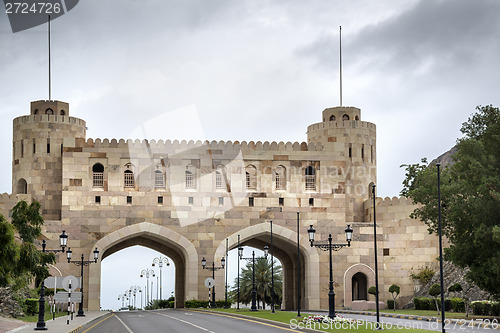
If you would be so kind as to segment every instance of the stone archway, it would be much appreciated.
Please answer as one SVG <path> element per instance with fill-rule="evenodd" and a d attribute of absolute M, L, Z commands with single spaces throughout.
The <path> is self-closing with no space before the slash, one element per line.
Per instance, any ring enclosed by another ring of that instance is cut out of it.
<path fill-rule="evenodd" d="M 113 232 L 96 242 L 92 250 L 97 247 L 101 254 L 101 258 L 96 265 L 89 265 L 88 306 L 88 310 L 100 310 L 101 262 L 108 256 L 118 251 L 131 246 L 140 245 L 151 248 L 163 253 L 167 252 L 170 258 L 174 261 L 176 267 L 175 280 L 176 307 L 184 307 L 184 300 L 198 298 L 197 288 L 198 276 L 198 257 L 196 249 L 190 241 L 178 233 L 173 231 L 168 228 L 147 222 L 136 224 L 122 228 Z"/>
<path fill-rule="evenodd" d="M 353 265 L 346 270 L 344 274 L 344 307 L 351 307 L 353 299 L 353 281 L 361 282 L 355 278 L 357 277 L 363 276 L 367 279 L 365 281 L 367 286 L 375 284 L 375 274 L 373 269 L 367 265 L 362 263 Z"/>
<path fill-rule="evenodd" d="M 297 241 L 297 233 L 274 222 L 273 227 L 273 245 L 275 253 L 275 257 L 281 261 L 283 266 L 283 278 L 286 288 L 283 293 L 283 304 L 286 309 L 296 309 L 296 292 L 297 280 L 296 275 Z M 299 234 L 299 245 L 301 260 L 301 309 L 320 309 L 320 287 L 319 264 L 319 256 L 316 249 L 310 247 L 309 242 L 307 238 Z M 228 237 L 228 247 L 230 251 L 238 246 L 238 235 L 240 235 L 240 244 L 259 248 L 263 248 L 264 245 L 269 245 L 270 237 L 270 227 L 269 223 L 261 223 L 243 229 L 229 236 Z M 225 255 L 226 247 L 225 239 L 218 246 L 215 252 L 215 258 L 220 258 Z M 222 281 L 219 288 L 223 288 Z"/>

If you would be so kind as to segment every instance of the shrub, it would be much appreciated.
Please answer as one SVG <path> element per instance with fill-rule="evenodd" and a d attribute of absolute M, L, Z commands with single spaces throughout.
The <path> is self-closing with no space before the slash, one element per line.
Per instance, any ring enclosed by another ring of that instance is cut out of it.
<path fill-rule="evenodd" d="M 500 316 L 500 302 L 494 302 L 496 303 L 492 303 L 492 315 L 494 316 L 498 316 L 496 317 Z"/>
<path fill-rule="evenodd" d="M 461 298 L 457 298 L 455 297 L 449 300 L 448 299 L 444 301 L 450 301 L 452 310 L 455 312 L 465 312 L 465 300 Z M 445 306 L 446 308 L 446 304 L 445 302 Z"/>
<path fill-rule="evenodd" d="M 376 294 L 376 288 L 375 286 L 371 286 L 370 288 L 369 286 L 368 293 L 375 296 Z"/>
<path fill-rule="evenodd" d="M 32 298 L 33 299 L 25 299 L 23 308 L 26 314 L 30 316 L 34 315 L 38 313 L 39 301 L 40 300 L 36 299 Z"/>
<path fill-rule="evenodd" d="M 188 308 L 208 308 L 209 304 L 209 301 L 202 300 L 198 300 L 192 299 L 194 300 L 189 300 L 185 301 L 185 307 Z"/>
<path fill-rule="evenodd" d="M 500 314 L 500 303 L 496 302 L 484 301 L 476 301 L 471 303 L 472 311 L 474 315 L 487 316 L 499 316 Z"/>
<path fill-rule="evenodd" d="M 394 302 L 395 304 L 394 300 L 387 300 L 387 308 L 389 309 L 393 309 L 395 308 L 394 306 Z"/>
<path fill-rule="evenodd" d="M 227 303 L 223 300 L 216 300 L 216 307 L 219 308 L 224 308 L 227 304 L 227 307 L 230 307 L 231 306 L 231 302 L 229 300 Z"/>
<path fill-rule="evenodd" d="M 169 301 L 169 308 L 174 308 L 174 301 Z"/>
<path fill-rule="evenodd" d="M 410 275 L 412 279 L 417 280 L 418 280 L 423 284 L 425 284 L 434 276 L 435 272 L 435 271 L 427 267 L 423 269 L 417 274 L 413 274 L 413 273 Z"/>

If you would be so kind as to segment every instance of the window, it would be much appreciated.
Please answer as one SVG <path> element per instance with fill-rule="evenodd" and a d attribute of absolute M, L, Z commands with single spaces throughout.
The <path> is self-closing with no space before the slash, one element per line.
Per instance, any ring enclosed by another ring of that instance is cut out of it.
<path fill-rule="evenodd" d="M 348 152 L 349 158 L 352 158 L 352 144 L 349 144 L 349 151 Z"/>
<path fill-rule="evenodd" d="M 17 187 L 17 193 L 20 194 L 27 194 L 27 183 L 25 179 L 22 178 L 18 180 Z"/>
<path fill-rule="evenodd" d="M 101 202 L 101 196 L 95 196 L 95 202 L 96 204 L 100 204 Z"/>
<path fill-rule="evenodd" d="M 163 196 L 158 196 L 158 201 L 157 201 L 159 205 L 163 205 Z"/>
<path fill-rule="evenodd" d="M 215 174 L 216 178 L 215 181 L 216 187 L 217 189 L 221 189 L 224 188 L 224 184 L 222 171 L 220 169 L 218 170 L 217 170 Z"/>
<path fill-rule="evenodd" d="M 134 175 L 133 171 L 129 170 L 125 170 L 124 173 L 124 187 L 127 188 L 134 188 L 135 186 L 135 182 Z"/>
<path fill-rule="evenodd" d="M 350 120 L 349 115 L 345 114 L 342 116 L 342 120 L 345 121 L 346 121 Z"/>
<path fill-rule="evenodd" d="M 224 204 L 224 197 L 220 197 L 218 198 L 219 204 L 219 206 L 223 206 Z"/>
<path fill-rule="evenodd" d="M 33 141 L 33 156 L 36 152 L 36 142 L 34 138 Z"/>
<path fill-rule="evenodd" d="M 279 206 L 284 206 L 284 198 L 279 198 Z"/>
<path fill-rule="evenodd" d="M 359 121 L 359 116 L 355 116 L 355 120 L 358 121 Z"/>
<path fill-rule="evenodd" d="M 315 170 L 313 166 L 308 166 L 305 170 L 305 189 L 308 190 L 315 190 L 316 188 L 316 181 Z"/>
<path fill-rule="evenodd" d="M 336 119 L 335 115 L 331 115 L 330 117 L 330 121 L 336 121 Z"/>
<path fill-rule="evenodd" d="M 65 116 L 66 114 L 67 113 L 63 110 L 61 110 L 60 113 L 61 116 Z"/>
<path fill-rule="evenodd" d="M 253 197 L 249 197 L 249 207 L 254 207 L 254 198 Z"/>
<path fill-rule="evenodd" d="M 309 205 L 310 207 L 314 207 L 314 198 L 309 198 Z"/>
<path fill-rule="evenodd" d="M 194 176 L 192 172 L 188 170 L 186 170 L 185 173 L 185 188 L 188 189 L 196 189 L 195 182 Z"/>
<path fill-rule="evenodd" d="M 155 170 L 155 188 L 157 189 L 166 187 L 165 186 L 165 180 L 163 172 L 159 170 Z"/>
<path fill-rule="evenodd" d="M 188 200 L 189 205 L 193 205 L 194 203 L 194 198 L 193 197 L 189 197 Z"/>
<path fill-rule="evenodd" d="M 127 196 L 127 204 L 132 204 L 132 196 Z"/>
<path fill-rule="evenodd" d="M 98 188 L 102 188 L 104 184 L 103 179 L 104 181 L 104 167 L 102 164 L 98 163 L 97 163 L 92 166 L 93 179 L 93 187 Z"/>
<path fill-rule="evenodd" d="M 54 113 L 54 112 L 51 108 L 47 108 L 49 109 L 46 109 L 45 114 L 48 115 L 53 115 Z"/>
<path fill-rule="evenodd" d="M 245 168 L 246 176 L 246 188 L 249 190 L 255 190 L 257 187 L 257 171 L 255 167 L 256 166 L 250 165 Z"/>
<path fill-rule="evenodd" d="M 50 154 L 50 138 L 48 138 L 47 141 L 47 154 Z"/>
<path fill-rule="evenodd" d="M 362 144 L 361 151 L 361 157 L 364 162 L 364 144 Z"/>
<path fill-rule="evenodd" d="M 25 157 L 24 156 L 24 140 L 21 140 L 21 158 Z"/>
<path fill-rule="evenodd" d="M 383 251 L 383 256 L 389 256 L 390 254 L 390 249 L 388 248 L 384 248 Z"/>
<path fill-rule="evenodd" d="M 275 184 L 276 190 L 286 190 L 286 181 L 287 183 L 286 176 L 286 171 L 285 167 L 280 165 L 280 166 L 277 167 L 275 171 Z"/>

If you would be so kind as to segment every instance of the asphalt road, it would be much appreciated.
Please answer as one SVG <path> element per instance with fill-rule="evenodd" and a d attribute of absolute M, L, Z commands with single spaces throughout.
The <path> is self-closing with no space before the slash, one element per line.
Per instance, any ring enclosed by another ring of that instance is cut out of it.
<path fill-rule="evenodd" d="M 116 312 L 108 316 L 103 317 L 96 321 L 87 324 L 80 332 L 85 333 L 154 333 L 158 332 L 181 333 L 247 333 L 273 333 L 296 332 L 298 331 L 289 329 L 291 328 L 280 327 L 270 324 L 257 322 L 251 319 L 243 319 L 232 317 L 222 314 L 210 314 L 192 311 L 174 310 L 163 310 L 159 311 L 147 311 Z"/>

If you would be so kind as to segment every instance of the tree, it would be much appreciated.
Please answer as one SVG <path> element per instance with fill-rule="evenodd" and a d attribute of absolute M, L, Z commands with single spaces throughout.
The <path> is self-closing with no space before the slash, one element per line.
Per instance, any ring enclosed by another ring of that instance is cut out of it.
<path fill-rule="evenodd" d="M 429 295 L 431 295 L 435 300 L 436 308 L 439 316 L 440 313 L 437 298 L 441 293 L 441 285 L 436 283 L 431 286 L 429 290 Z"/>
<path fill-rule="evenodd" d="M 376 295 L 376 288 L 375 286 L 371 286 L 370 288 L 369 286 L 368 293 L 374 296 Z"/>
<path fill-rule="evenodd" d="M 443 167 L 441 175 L 442 223 L 444 235 L 448 238 L 450 245 L 445 251 L 445 258 L 461 268 L 468 268 L 467 278 L 496 298 L 500 298 L 500 227 L 498 223 L 500 219 L 500 148 L 500 110 L 491 106 L 476 107 L 477 111 L 462 126 L 461 131 L 465 136 L 457 140 L 457 150 L 453 157 L 453 163 Z M 422 204 L 410 216 L 420 219 L 428 225 L 429 232 L 438 233 L 437 180 L 436 165 L 423 159 L 419 164 L 405 165 L 406 175 L 401 194 L 412 199 L 416 203 Z"/>
<path fill-rule="evenodd" d="M 262 301 L 262 308 L 265 308 L 265 304 L 271 304 L 271 259 L 255 259 L 255 280 L 257 301 L 258 305 Z M 248 304 L 252 301 L 253 272 L 252 267 L 253 267 L 252 262 L 248 262 L 245 268 L 242 269 L 240 276 L 240 302 Z M 274 280 L 275 304 L 281 304 L 282 294 L 282 271 L 281 266 L 274 264 Z M 235 284 L 233 288 L 237 288 L 237 281 L 235 278 Z"/>
<path fill-rule="evenodd" d="M 21 242 L 18 248 L 19 252 L 14 269 L 14 274 L 18 277 L 16 285 L 23 285 L 35 278 L 40 282 L 50 274 L 46 265 L 55 263 L 55 255 L 52 253 L 44 253 L 36 248 L 34 241 L 41 236 L 41 227 L 44 222 L 43 218 L 40 213 L 40 203 L 34 200 L 29 206 L 26 201 L 19 201 L 12 210 L 12 223 L 19 235 Z"/>
<path fill-rule="evenodd" d="M 5 287 L 11 284 L 16 266 L 16 262 L 18 258 L 18 247 L 15 242 L 14 233 L 14 229 L 12 225 L 0 214 L 0 287 Z"/>
<path fill-rule="evenodd" d="M 395 312 L 396 304 L 396 299 L 398 296 L 400 292 L 400 286 L 396 285 L 397 284 L 393 284 L 389 287 L 389 291 L 392 295 L 394 303 L 394 310 Z"/>

